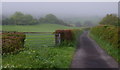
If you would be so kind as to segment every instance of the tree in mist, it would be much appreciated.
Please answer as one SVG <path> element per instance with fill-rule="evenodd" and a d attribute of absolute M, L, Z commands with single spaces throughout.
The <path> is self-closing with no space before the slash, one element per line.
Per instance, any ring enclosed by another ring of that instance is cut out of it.
<path fill-rule="evenodd" d="M 118 26 L 119 25 L 120 27 L 120 18 L 116 17 L 118 16 L 114 14 L 107 14 L 102 20 L 100 23 L 100 24 L 105 25 L 111 25 Z"/>
<path fill-rule="evenodd" d="M 39 22 L 41 23 L 45 23 L 58 24 L 60 22 L 58 18 L 54 15 L 53 14 L 50 14 L 46 15 L 46 16 L 39 19 Z"/>
<path fill-rule="evenodd" d="M 59 21 L 57 17 L 56 16 L 52 14 L 49 14 L 45 16 L 46 22 L 51 23 L 57 23 Z"/>
<path fill-rule="evenodd" d="M 13 15 L 7 18 L 4 18 L 2 21 L 4 26 L 5 25 L 33 25 L 45 23 L 54 24 L 58 24 L 68 26 L 72 26 L 66 23 L 62 20 L 57 18 L 55 15 L 51 14 L 46 15 L 46 16 L 41 18 L 38 20 L 34 18 L 33 17 L 32 15 L 28 14 L 24 14 L 20 12 L 15 12 Z"/>
<path fill-rule="evenodd" d="M 62 20 L 57 18 L 55 15 L 51 14 L 47 14 L 46 16 L 39 19 L 39 23 L 45 23 L 54 24 L 58 24 L 67 26 L 71 26 L 70 25 L 66 23 Z"/>
<path fill-rule="evenodd" d="M 37 24 L 38 23 L 36 19 L 35 19 L 30 15 L 26 14 L 28 15 L 26 15 L 20 12 L 17 12 L 15 13 L 10 17 L 3 20 L 3 25 L 30 25 Z"/>
<path fill-rule="evenodd" d="M 2 21 L 2 25 L 15 25 L 13 21 L 13 19 L 9 18 L 4 19 Z"/>

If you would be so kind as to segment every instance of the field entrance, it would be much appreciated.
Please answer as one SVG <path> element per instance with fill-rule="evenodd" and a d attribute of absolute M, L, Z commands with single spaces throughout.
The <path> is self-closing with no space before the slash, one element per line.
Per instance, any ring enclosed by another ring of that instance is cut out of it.
<path fill-rule="evenodd" d="M 25 32 L 26 36 L 25 42 L 25 46 L 38 47 L 40 47 L 45 46 L 43 47 L 54 46 L 55 44 L 55 34 L 54 34 L 51 32 Z"/>

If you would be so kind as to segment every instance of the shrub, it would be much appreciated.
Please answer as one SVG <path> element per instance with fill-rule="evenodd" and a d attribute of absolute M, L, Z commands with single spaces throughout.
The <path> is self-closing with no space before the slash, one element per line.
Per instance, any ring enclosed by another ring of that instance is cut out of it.
<path fill-rule="evenodd" d="M 64 45 L 69 45 L 73 46 L 75 43 L 78 37 L 82 31 L 82 30 L 77 29 L 74 29 L 70 30 L 56 30 L 55 32 L 56 34 L 60 34 L 60 37 L 61 43 L 59 44 Z"/>
<path fill-rule="evenodd" d="M 25 34 L 21 32 L 3 32 L 2 35 L 2 54 L 5 53 L 9 53 L 17 51 L 24 47 Z"/>
<path fill-rule="evenodd" d="M 93 27 L 91 30 L 91 33 L 95 36 L 96 36 L 101 39 L 105 41 L 110 43 L 112 45 L 117 48 L 120 48 L 120 38 L 117 37 L 120 37 L 119 35 L 120 31 L 120 27 L 108 26 L 95 26 L 97 27 Z"/>
<path fill-rule="evenodd" d="M 79 37 L 82 32 L 82 30 L 78 29 L 73 29 L 72 31 L 73 37 L 73 41 L 77 41 Z"/>

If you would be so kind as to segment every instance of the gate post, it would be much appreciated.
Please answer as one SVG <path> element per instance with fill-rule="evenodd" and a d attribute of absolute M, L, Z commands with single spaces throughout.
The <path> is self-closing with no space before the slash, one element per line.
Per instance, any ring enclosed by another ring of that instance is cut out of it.
<path fill-rule="evenodd" d="M 61 41 L 61 34 L 59 33 L 57 34 L 55 34 L 55 43 L 56 45 L 60 45 Z"/>

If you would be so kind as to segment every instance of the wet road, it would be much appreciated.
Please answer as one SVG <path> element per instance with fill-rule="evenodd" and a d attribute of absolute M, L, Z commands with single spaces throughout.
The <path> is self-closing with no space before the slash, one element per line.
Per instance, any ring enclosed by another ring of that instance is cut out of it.
<path fill-rule="evenodd" d="M 118 68 L 118 63 L 110 56 L 102 49 L 101 49 L 97 43 L 88 36 L 88 33 L 90 32 L 85 31 L 80 37 L 78 42 L 79 42 L 77 46 L 77 49 L 73 58 L 72 65 L 71 63 L 71 68 Z"/>

